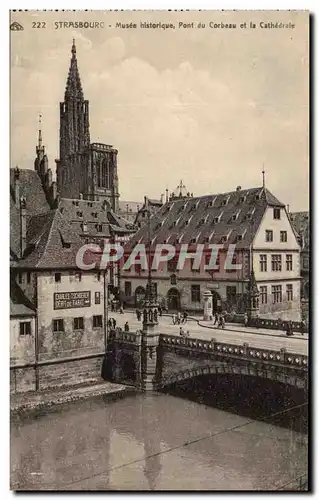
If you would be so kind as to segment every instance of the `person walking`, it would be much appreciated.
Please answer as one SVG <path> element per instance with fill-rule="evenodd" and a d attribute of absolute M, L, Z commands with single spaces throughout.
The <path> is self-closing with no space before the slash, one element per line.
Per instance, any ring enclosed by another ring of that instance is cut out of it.
<path fill-rule="evenodd" d="M 160 305 L 158 308 L 159 316 L 162 317 L 162 308 Z"/>
<path fill-rule="evenodd" d="M 129 326 L 128 321 L 126 321 L 124 326 L 124 330 L 125 332 L 129 332 Z"/>
<path fill-rule="evenodd" d="M 185 311 L 183 314 L 183 323 L 186 324 L 187 323 L 188 313 Z"/>
<path fill-rule="evenodd" d="M 214 325 L 218 325 L 219 321 L 219 315 L 216 311 L 214 314 L 214 320 L 215 318 L 214 323 Z"/>
<path fill-rule="evenodd" d="M 115 318 L 112 319 L 113 323 L 113 329 L 117 328 L 116 327 L 116 322 Z"/>
<path fill-rule="evenodd" d="M 181 322 L 181 314 L 179 311 L 177 314 L 177 324 L 179 325 Z"/>
<path fill-rule="evenodd" d="M 174 326 L 176 323 L 176 318 L 177 320 L 175 312 L 172 316 L 172 321 Z"/>
<path fill-rule="evenodd" d="M 244 315 L 244 326 L 247 327 L 248 325 L 248 315 L 246 312 Z"/>

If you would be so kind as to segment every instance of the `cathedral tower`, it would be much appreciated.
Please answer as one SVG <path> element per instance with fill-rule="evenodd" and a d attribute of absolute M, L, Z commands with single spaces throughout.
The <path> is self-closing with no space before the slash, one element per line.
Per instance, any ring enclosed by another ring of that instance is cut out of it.
<path fill-rule="evenodd" d="M 89 121 L 89 102 L 84 97 L 77 62 L 75 41 L 73 40 L 71 52 L 71 59 L 65 92 L 64 101 L 60 103 L 60 157 L 57 161 L 57 177 L 58 191 L 61 197 L 72 198 L 79 198 L 81 194 L 84 199 L 95 200 L 106 200 L 114 211 L 118 211 L 118 201 L 117 150 L 107 144 L 96 143 L 90 144 Z"/>

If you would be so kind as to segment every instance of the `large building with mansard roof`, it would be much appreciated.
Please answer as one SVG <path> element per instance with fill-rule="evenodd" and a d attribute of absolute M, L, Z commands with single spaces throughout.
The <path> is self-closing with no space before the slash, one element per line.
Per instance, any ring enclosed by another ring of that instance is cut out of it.
<path fill-rule="evenodd" d="M 151 234 L 151 253 L 157 244 L 170 244 L 175 246 L 177 258 L 164 263 L 157 271 L 153 271 L 153 277 L 160 299 L 166 302 L 169 309 L 186 309 L 190 311 L 202 310 L 203 294 L 207 288 L 213 292 L 213 303 L 215 311 L 221 307 L 243 312 L 247 306 L 247 295 L 250 282 L 253 278 L 259 292 L 259 302 L 258 315 L 263 316 L 300 319 L 300 248 L 285 206 L 263 185 L 262 187 L 247 189 L 238 189 L 225 193 L 198 197 L 186 196 L 172 196 L 150 219 L 150 226 L 145 225 L 134 235 L 126 246 L 127 255 L 135 245 L 141 243 L 147 243 Z M 123 294 L 137 305 L 145 292 L 147 273 L 137 264 L 121 274 Z M 183 269 L 175 269 L 181 244 L 189 244 L 189 252 L 196 252 L 196 245 L 204 244 L 203 258 L 199 270 L 192 269 L 192 259 L 188 259 Z M 208 272 L 203 269 L 210 256 L 209 244 L 222 245 L 217 260 L 218 269 Z M 227 250 L 230 244 L 235 245 L 233 263 L 241 264 L 241 268 L 236 270 L 224 269 Z"/>

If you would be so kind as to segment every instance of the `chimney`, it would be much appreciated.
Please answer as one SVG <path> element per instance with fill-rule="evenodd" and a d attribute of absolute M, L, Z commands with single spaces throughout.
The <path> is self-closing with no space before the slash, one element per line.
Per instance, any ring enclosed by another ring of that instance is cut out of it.
<path fill-rule="evenodd" d="M 21 258 L 22 258 L 26 249 L 26 245 L 27 241 L 26 239 L 27 231 L 27 218 L 26 201 L 24 197 L 21 197 L 20 202 L 20 252 Z"/>
<path fill-rule="evenodd" d="M 163 205 L 163 201 L 164 195 L 162 192 L 161 197 L 161 202 Z"/>
<path fill-rule="evenodd" d="M 288 203 L 287 208 L 287 213 L 289 213 L 290 207 Z"/>
<path fill-rule="evenodd" d="M 15 169 L 14 174 L 14 189 L 15 195 L 14 193 L 16 207 L 17 206 L 19 206 L 20 196 L 20 171 L 18 167 L 18 165 Z"/>
<path fill-rule="evenodd" d="M 57 186 L 56 181 L 54 181 L 52 182 L 51 193 L 51 198 L 52 206 L 54 206 L 56 202 L 57 194 Z"/>
<path fill-rule="evenodd" d="M 241 186 L 237 186 L 236 189 L 237 192 L 241 191 L 242 187 L 241 189 Z"/>

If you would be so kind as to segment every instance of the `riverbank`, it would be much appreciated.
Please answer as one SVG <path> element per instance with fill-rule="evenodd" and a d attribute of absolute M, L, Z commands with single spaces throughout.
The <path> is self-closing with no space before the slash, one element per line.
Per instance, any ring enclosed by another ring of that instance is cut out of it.
<path fill-rule="evenodd" d="M 33 392 L 14 394 L 10 395 L 10 412 L 12 418 L 34 413 L 42 410 L 47 411 L 67 403 L 93 398 L 99 396 L 106 397 L 111 400 L 123 397 L 130 393 L 136 392 L 135 388 L 131 386 L 119 384 L 104 381 L 91 384 L 84 384 L 80 386 L 67 387 L 47 390 L 37 392 Z"/>

